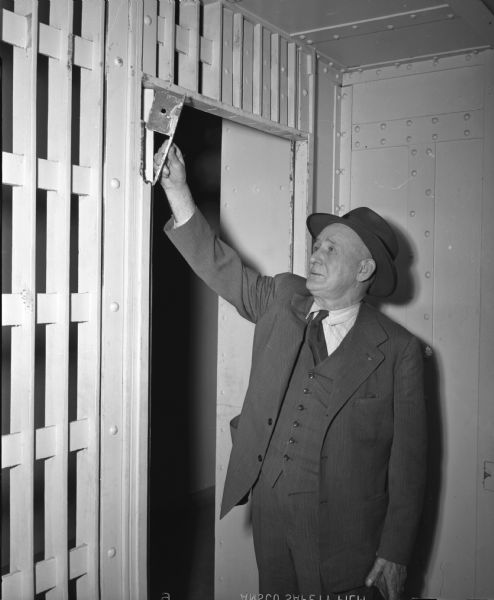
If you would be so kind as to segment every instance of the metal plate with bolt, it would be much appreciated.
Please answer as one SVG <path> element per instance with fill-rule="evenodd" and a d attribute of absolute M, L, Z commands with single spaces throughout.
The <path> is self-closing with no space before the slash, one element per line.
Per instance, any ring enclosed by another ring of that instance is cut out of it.
<path fill-rule="evenodd" d="M 185 96 L 180 97 L 167 91 L 156 91 L 147 124 L 147 129 L 168 136 L 165 145 L 163 154 L 157 169 L 154 173 L 152 183 L 154 186 L 158 179 L 167 157 L 168 152 L 173 142 L 174 136 L 185 100 Z"/>

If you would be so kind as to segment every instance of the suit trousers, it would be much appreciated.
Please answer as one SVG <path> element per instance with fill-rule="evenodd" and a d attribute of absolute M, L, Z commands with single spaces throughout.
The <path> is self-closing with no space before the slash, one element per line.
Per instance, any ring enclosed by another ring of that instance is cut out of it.
<path fill-rule="evenodd" d="M 319 492 L 287 493 L 286 480 L 282 472 L 273 487 L 264 477 L 262 471 L 252 491 L 252 521 L 254 546 L 259 575 L 259 593 L 264 594 L 278 594 L 281 600 L 286 600 L 296 595 L 307 598 L 312 597 L 323 600 L 376 600 L 381 597 L 376 588 L 361 588 L 339 592 L 331 592 L 323 589 L 320 574 L 319 539 Z"/>

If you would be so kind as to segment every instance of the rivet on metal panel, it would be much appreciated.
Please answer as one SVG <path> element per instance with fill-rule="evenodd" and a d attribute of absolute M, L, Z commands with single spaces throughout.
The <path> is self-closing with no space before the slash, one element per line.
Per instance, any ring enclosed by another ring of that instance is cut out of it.
<path fill-rule="evenodd" d="M 380 144 L 383 145 L 386 143 L 386 139 L 384 138 L 383 137 L 380 141 Z"/>
<path fill-rule="evenodd" d="M 387 127 L 386 123 L 381 123 L 380 125 L 380 129 L 382 130 L 386 129 L 386 125 Z"/>
<path fill-rule="evenodd" d="M 259 193 L 260 192 L 260 188 L 258 186 L 254 186 L 253 190 L 254 190 L 255 193 Z"/>
<path fill-rule="evenodd" d="M 358 148 L 360 147 L 360 142 L 358 141 L 355 142 L 355 147 Z"/>
<path fill-rule="evenodd" d="M 147 15 L 146 15 L 144 19 L 144 24 L 148 26 L 152 24 L 152 20 L 151 16 Z"/>
<path fill-rule="evenodd" d="M 120 67 L 123 66 L 123 59 L 121 57 L 117 57 L 114 59 L 114 63 L 115 65 Z"/>
<path fill-rule="evenodd" d="M 112 178 L 110 182 L 110 185 L 112 189 L 117 189 L 120 187 L 120 183 L 119 179 L 115 178 Z"/>
<path fill-rule="evenodd" d="M 417 148 L 416 150 L 415 148 L 411 150 L 411 152 L 412 156 L 416 156 L 417 152 Z"/>
<path fill-rule="evenodd" d="M 224 71 L 225 74 L 229 74 L 229 69 L 227 68 L 225 68 Z"/>
<path fill-rule="evenodd" d="M 448 19 L 452 19 L 456 16 L 452 13 L 450 13 L 447 15 Z"/>
<path fill-rule="evenodd" d="M 306 37 L 304 34 L 300 34 L 300 39 L 304 40 Z"/>
<path fill-rule="evenodd" d="M 357 69 L 359 73 L 362 73 L 363 71 L 363 69 L 364 68 L 360 67 Z"/>
<path fill-rule="evenodd" d="M 416 170 L 412 170 L 411 172 L 411 176 L 414 177 L 417 175 L 417 171 Z"/>
<path fill-rule="evenodd" d="M 427 197 L 433 196 L 432 195 L 432 189 L 429 189 L 429 188 L 425 190 L 425 193 Z"/>
<path fill-rule="evenodd" d="M 435 142 L 438 138 L 438 134 L 433 134 L 432 137 L 432 138 Z"/>
<path fill-rule="evenodd" d="M 433 152 L 431 148 L 427 148 L 426 151 L 427 156 L 429 156 L 429 157 L 433 155 Z"/>
<path fill-rule="evenodd" d="M 112 547 L 107 550 L 107 556 L 110 558 L 114 558 L 116 555 L 116 549 L 113 547 Z"/>
<path fill-rule="evenodd" d="M 434 117 L 431 119 L 433 124 L 437 124 L 439 120 L 438 117 Z"/>
<path fill-rule="evenodd" d="M 341 175 L 343 171 L 343 169 L 341 168 L 337 168 L 336 170 L 336 174 L 339 175 Z"/>
<path fill-rule="evenodd" d="M 387 27 L 388 30 L 392 30 L 394 29 L 394 25 L 392 24 L 388 24 Z"/>
<path fill-rule="evenodd" d="M 465 60 L 468 61 L 470 61 L 472 57 L 470 56 L 472 55 L 468 54 L 465 56 Z"/>
<path fill-rule="evenodd" d="M 328 73 L 328 69 L 329 68 L 325 67 L 324 66 L 323 71 L 326 75 Z"/>
<path fill-rule="evenodd" d="M 465 113 L 464 115 L 464 119 L 465 121 L 469 120 L 471 116 L 470 113 Z"/>
<path fill-rule="evenodd" d="M 428 320 L 430 319 L 430 315 L 426 313 L 425 315 L 424 313 L 424 320 Z"/>
<path fill-rule="evenodd" d="M 354 131 L 357 133 L 361 132 L 360 131 L 360 127 L 361 126 L 357 125 L 354 127 Z"/>
<path fill-rule="evenodd" d="M 432 272 L 428 271 L 426 273 L 425 271 L 425 276 L 427 279 L 431 278 L 431 273 Z"/>
<path fill-rule="evenodd" d="M 450 252 L 453 248 L 453 247 L 450 243 L 447 248 Z"/>
<path fill-rule="evenodd" d="M 409 63 L 406 68 L 408 69 L 406 70 L 410 70 L 412 69 L 412 65 Z"/>
<path fill-rule="evenodd" d="M 381 73 L 381 70 L 379 69 L 376 70 L 376 74 L 378 77 Z"/>
<path fill-rule="evenodd" d="M 431 347 L 430 346 L 426 346 L 425 351 L 425 356 L 427 357 L 431 357 L 433 353 L 433 351 Z"/>
<path fill-rule="evenodd" d="M 330 61 L 329 64 L 330 67 L 333 67 L 334 66 L 334 62 Z"/>
<path fill-rule="evenodd" d="M 478 55 L 479 53 L 479 49 L 478 51 L 477 49 L 473 51 L 474 56 L 475 55 Z"/>
<path fill-rule="evenodd" d="M 340 35 L 338 34 L 334 34 L 333 37 L 334 40 L 338 40 L 340 39 Z"/>
<path fill-rule="evenodd" d="M 413 12 L 410 16 L 411 19 L 416 19 L 417 15 L 414 13 Z"/>
<path fill-rule="evenodd" d="M 311 45 L 313 44 L 313 40 L 312 39 L 308 39 L 310 40 L 307 40 L 307 44 Z"/>
<path fill-rule="evenodd" d="M 410 214 L 410 217 L 415 217 L 416 213 L 414 210 L 411 210 L 409 214 Z"/>
<path fill-rule="evenodd" d="M 116 425 L 112 425 L 109 429 L 109 433 L 113 436 L 115 436 L 118 432 L 118 427 Z"/>
<path fill-rule="evenodd" d="M 109 307 L 111 312 L 118 312 L 119 308 L 119 303 L 117 302 L 112 302 Z"/>
<path fill-rule="evenodd" d="M 237 193 L 237 188 L 235 187 L 233 187 L 232 190 L 233 193 Z"/>
<path fill-rule="evenodd" d="M 352 29 L 356 30 L 357 28 L 358 30 L 358 26 L 357 24 L 353 24 L 352 27 Z"/>
<path fill-rule="evenodd" d="M 424 235 L 426 238 L 430 237 L 430 231 L 428 230 L 427 229 L 424 233 Z"/>
<path fill-rule="evenodd" d="M 470 130 L 466 129 L 465 131 L 464 129 L 464 135 L 468 137 L 469 135 L 470 137 L 470 132 L 471 134 Z"/>
<path fill-rule="evenodd" d="M 412 126 L 413 122 L 410 118 L 409 120 L 406 121 L 406 125 L 408 126 Z"/>
<path fill-rule="evenodd" d="M 406 139 L 407 143 L 411 143 L 412 139 L 412 136 L 407 136 Z"/>
<path fill-rule="evenodd" d="M 228 171 L 230 170 L 230 166 L 229 165 L 225 165 L 225 170 Z"/>

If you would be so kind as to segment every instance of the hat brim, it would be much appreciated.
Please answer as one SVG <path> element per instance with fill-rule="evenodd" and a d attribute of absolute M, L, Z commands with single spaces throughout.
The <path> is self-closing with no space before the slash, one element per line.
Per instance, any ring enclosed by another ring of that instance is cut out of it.
<path fill-rule="evenodd" d="M 367 291 L 368 294 L 377 297 L 386 297 L 391 295 L 396 288 L 397 282 L 397 272 L 395 264 L 388 250 L 379 237 L 374 234 L 355 220 L 350 218 L 344 218 L 334 215 L 326 213 L 313 213 L 307 219 L 307 227 L 312 237 L 316 238 L 325 227 L 334 223 L 339 223 L 352 229 L 362 240 L 370 252 L 376 264 L 376 268 L 374 280 Z"/>

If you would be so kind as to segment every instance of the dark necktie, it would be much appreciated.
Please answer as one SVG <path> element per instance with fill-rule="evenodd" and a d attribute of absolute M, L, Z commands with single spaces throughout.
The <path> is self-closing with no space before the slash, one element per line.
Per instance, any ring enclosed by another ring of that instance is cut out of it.
<path fill-rule="evenodd" d="M 307 326 L 307 331 L 306 338 L 313 355 L 314 361 L 316 365 L 328 357 L 327 347 L 324 334 L 322 322 L 323 319 L 328 316 L 329 312 L 326 310 L 320 310 L 316 315 L 312 317 Z"/>

